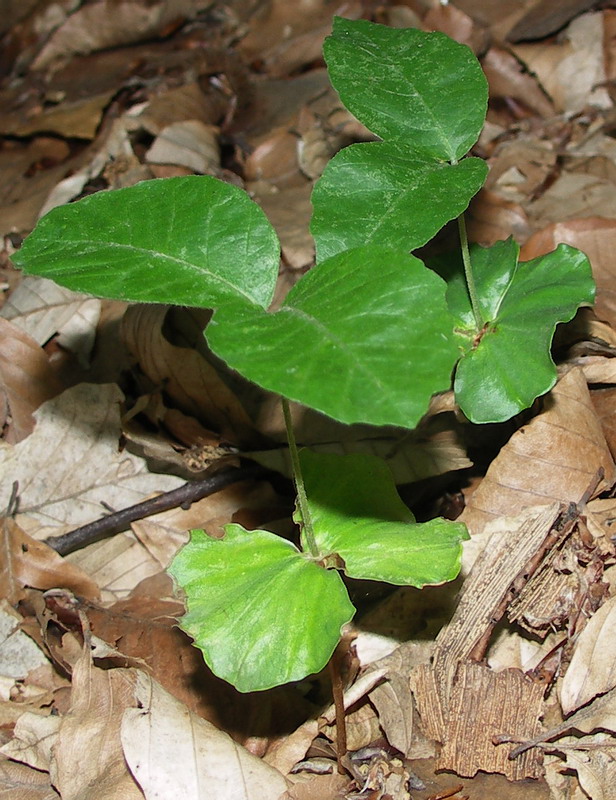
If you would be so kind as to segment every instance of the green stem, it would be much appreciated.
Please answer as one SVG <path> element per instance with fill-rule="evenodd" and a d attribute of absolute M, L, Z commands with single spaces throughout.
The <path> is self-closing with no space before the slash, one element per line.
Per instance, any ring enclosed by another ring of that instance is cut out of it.
<path fill-rule="evenodd" d="M 463 213 L 457 218 L 461 249 L 467 287 L 478 334 L 484 327 L 484 321 L 479 302 L 473 275 L 469 249 L 467 232 Z"/>
<path fill-rule="evenodd" d="M 294 481 L 297 493 L 298 503 L 302 521 L 302 531 L 305 537 L 311 555 L 315 558 L 320 558 L 320 553 L 316 541 L 311 517 L 308 505 L 306 492 L 302 474 L 298 450 L 294 434 L 289 404 L 287 398 L 281 397 L 282 406 L 292 466 Z"/>

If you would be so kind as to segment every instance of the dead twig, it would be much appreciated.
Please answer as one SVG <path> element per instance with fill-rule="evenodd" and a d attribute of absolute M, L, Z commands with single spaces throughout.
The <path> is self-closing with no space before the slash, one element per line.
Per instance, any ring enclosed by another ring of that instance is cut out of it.
<path fill-rule="evenodd" d="M 211 495 L 234 483 L 263 476 L 267 473 L 263 467 L 254 464 L 214 473 L 199 480 L 189 482 L 175 489 L 116 512 L 62 535 L 49 537 L 43 541 L 61 555 L 66 555 L 88 545 L 129 529 L 132 522 L 178 507 L 188 509 L 192 503 Z"/>

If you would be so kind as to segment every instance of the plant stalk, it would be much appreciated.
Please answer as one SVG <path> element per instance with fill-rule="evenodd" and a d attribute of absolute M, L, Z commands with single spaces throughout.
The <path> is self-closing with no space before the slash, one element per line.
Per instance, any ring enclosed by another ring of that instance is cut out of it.
<path fill-rule="evenodd" d="M 346 770 L 343 763 L 343 759 L 347 752 L 347 742 L 346 721 L 344 703 L 344 688 L 341 673 L 342 659 L 341 644 L 339 643 L 328 663 L 328 668 L 330 676 L 335 709 L 337 765 L 339 774 L 345 774 Z"/>
<path fill-rule="evenodd" d="M 289 403 L 286 398 L 281 397 L 282 406 L 293 473 L 294 481 L 296 489 L 299 508 L 302 520 L 302 532 L 305 536 L 311 556 L 315 558 L 319 558 L 320 554 L 314 534 L 314 530 L 308 505 L 306 492 L 302 474 L 298 450 L 293 429 Z"/>
<path fill-rule="evenodd" d="M 484 321 L 479 302 L 473 274 L 464 215 L 462 214 L 457 217 L 460 242 L 466 282 L 476 326 L 478 334 L 483 329 L 485 321 Z"/>

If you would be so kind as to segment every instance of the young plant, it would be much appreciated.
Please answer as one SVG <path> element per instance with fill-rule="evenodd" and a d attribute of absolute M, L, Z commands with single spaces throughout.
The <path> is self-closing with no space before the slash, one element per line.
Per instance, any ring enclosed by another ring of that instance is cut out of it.
<path fill-rule="evenodd" d="M 449 388 L 453 370 L 456 398 L 467 417 L 476 422 L 503 422 L 551 388 L 557 377 L 549 349 L 555 327 L 595 300 L 590 264 L 582 253 L 564 245 L 549 255 L 521 264 L 513 240 L 469 251 L 462 213 L 485 180 L 487 167 L 480 159 L 465 157 L 480 133 L 487 107 L 487 84 L 473 52 L 440 33 L 393 29 L 371 23 L 337 18 L 324 50 L 331 80 L 348 109 L 382 140 L 349 146 L 332 159 L 314 189 L 312 229 L 318 264 L 295 285 L 278 311 L 269 314 L 278 270 L 280 244 L 262 211 L 240 189 L 210 177 L 171 178 L 95 195 L 45 216 L 14 258 L 16 265 L 76 290 L 119 299 L 215 308 L 206 336 L 213 351 L 249 380 L 347 423 L 392 424 L 412 429 L 424 414 L 432 394 Z M 322 669 L 355 611 L 339 574 L 419 587 L 451 580 L 458 572 L 465 526 L 439 519 L 418 525 L 398 496 L 385 464 L 369 455 L 336 456 L 297 451 L 288 426 L 297 490 L 301 548 L 268 532 L 228 525 L 222 541 L 193 530 L 191 541 L 176 557 L 169 570 L 186 594 L 188 612 L 180 624 L 194 638 L 214 672 L 244 691 L 264 689 Z M 445 223 L 458 216 L 462 256 L 428 268 L 410 252 L 427 243 Z"/>

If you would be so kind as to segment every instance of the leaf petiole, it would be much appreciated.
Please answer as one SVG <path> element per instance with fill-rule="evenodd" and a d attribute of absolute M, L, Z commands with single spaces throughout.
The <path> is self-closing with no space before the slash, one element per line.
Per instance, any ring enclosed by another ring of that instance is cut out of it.
<path fill-rule="evenodd" d="M 311 556 L 317 559 L 321 556 L 317 545 L 303 478 L 297 445 L 295 438 L 289 404 L 285 397 L 281 397 L 282 407 L 295 485 L 299 509 L 301 516 L 302 538 L 307 543 Z"/>
<path fill-rule="evenodd" d="M 463 263 L 466 283 L 476 327 L 477 335 L 483 330 L 485 323 L 481 310 L 473 274 L 467 233 L 464 216 L 462 213 L 457 218 L 460 242 L 461 252 Z"/>

